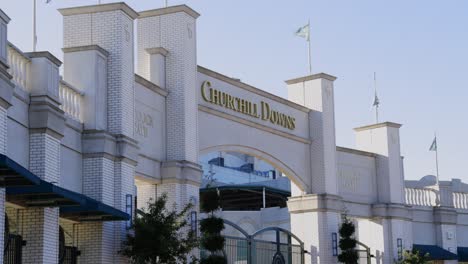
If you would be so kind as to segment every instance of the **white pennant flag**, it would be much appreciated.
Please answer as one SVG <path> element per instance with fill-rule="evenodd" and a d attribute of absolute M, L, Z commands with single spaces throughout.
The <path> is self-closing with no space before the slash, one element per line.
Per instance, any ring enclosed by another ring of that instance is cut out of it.
<path fill-rule="evenodd" d="M 298 29 L 295 33 L 296 36 L 302 37 L 304 38 L 308 41 L 310 41 L 310 37 L 309 22 L 308 24 Z"/>

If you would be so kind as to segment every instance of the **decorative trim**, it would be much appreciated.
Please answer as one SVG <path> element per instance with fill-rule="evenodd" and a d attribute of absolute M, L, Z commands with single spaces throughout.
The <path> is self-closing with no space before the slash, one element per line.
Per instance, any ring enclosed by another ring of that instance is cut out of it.
<path fill-rule="evenodd" d="M 384 122 L 382 123 L 381 123 L 370 125 L 354 128 L 355 131 L 361 131 L 373 129 L 384 127 L 390 127 L 399 128 L 403 125 L 397 123 L 389 122 Z"/>
<path fill-rule="evenodd" d="M 285 132 L 271 128 L 249 120 L 229 114 L 220 111 L 203 105 L 199 105 L 198 108 L 201 111 L 220 117 L 252 127 L 283 137 L 300 142 L 306 144 L 311 144 L 311 140 L 306 138 L 301 137 Z"/>
<path fill-rule="evenodd" d="M 3 12 L 4 11 L 0 9 L 0 19 L 1 19 L 7 23 L 7 24 L 9 23 L 11 19 L 10 18 L 7 14 Z"/>
<path fill-rule="evenodd" d="M 128 15 L 130 18 L 135 19 L 139 16 L 138 12 L 137 12 L 123 2 L 119 2 L 121 3 L 114 3 L 95 5 L 75 7 L 59 9 L 57 10 L 64 16 L 68 16 L 82 14 L 88 14 L 93 13 L 104 12 L 115 11 L 120 10 Z"/>
<path fill-rule="evenodd" d="M 147 53 L 152 54 L 150 55 L 156 54 L 160 54 L 166 57 L 169 53 L 170 52 L 166 49 L 162 47 L 156 47 L 154 48 L 148 48 L 146 49 Z"/>
<path fill-rule="evenodd" d="M 189 15 L 195 19 L 197 19 L 200 15 L 199 13 L 195 11 L 191 8 L 186 5 L 179 5 L 175 6 L 171 6 L 169 7 L 150 10 L 139 12 L 139 18 L 144 18 L 148 17 L 165 15 L 173 13 L 182 12 L 184 12 Z"/>
<path fill-rule="evenodd" d="M 203 67 L 198 65 L 198 72 L 219 80 L 226 82 L 237 87 L 256 94 L 272 100 L 277 102 L 291 107 L 306 113 L 310 113 L 310 109 L 301 105 L 297 104 L 293 102 L 260 89 L 247 84 L 214 71 Z"/>
<path fill-rule="evenodd" d="M 334 212 L 341 213 L 343 209 L 343 201 L 341 197 L 336 195 L 328 194 L 308 194 L 306 195 L 291 197 L 288 199 L 287 203 L 290 214 L 293 214 L 309 212 Z"/>
<path fill-rule="evenodd" d="M 94 50 L 99 52 L 106 57 L 110 56 L 109 55 L 109 52 L 100 46 L 95 44 L 96 45 L 92 45 L 80 46 L 74 47 L 62 48 L 62 51 L 65 53 L 79 52 L 84 51 Z"/>
<path fill-rule="evenodd" d="M 162 96 L 167 97 L 167 96 L 169 93 L 168 91 L 162 88 L 150 81 L 137 74 L 135 74 L 135 82 L 145 87 L 146 88 L 150 89 L 150 90 L 159 94 Z"/>
<path fill-rule="evenodd" d="M 360 150 L 343 147 L 337 146 L 336 149 L 338 151 L 352 154 L 364 156 L 373 157 L 377 157 L 377 154 L 369 152 L 363 151 Z"/>
<path fill-rule="evenodd" d="M 59 140 L 60 140 L 65 136 L 61 134 L 54 131 L 54 130 L 47 128 L 29 128 L 29 132 L 30 136 L 32 134 L 42 133 L 47 134 Z"/>
<path fill-rule="evenodd" d="M 284 81 L 289 85 L 303 82 L 304 82 L 317 79 L 325 79 L 330 81 L 334 81 L 338 78 L 337 77 L 324 73 L 317 73 L 319 74 L 315 74 L 297 78 L 292 79 Z"/>
<path fill-rule="evenodd" d="M 41 51 L 39 52 L 31 52 L 25 53 L 26 56 L 32 59 L 33 58 L 46 58 L 52 62 L 58 67 L 62 66 L 62 62 L 48 51 Z"/>

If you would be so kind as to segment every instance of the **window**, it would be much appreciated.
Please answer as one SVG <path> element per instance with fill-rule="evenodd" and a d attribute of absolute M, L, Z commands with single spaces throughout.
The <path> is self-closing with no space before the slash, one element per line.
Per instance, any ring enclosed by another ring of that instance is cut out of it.
<path fill-rule="evenodd" d="M 403 247 L 402 240 L 403 239 L 399 238 L 397 240 L 397 249 L 398 259 L 400 262 L 403 258 Z"/>
<path fill-rule="evenodd" d="M 126 197 L 126 212 L 130 217 L 130 218 L 126 223 L 126 228 L 129 229 L 130 229 L 132 225 L 133 215 L 133 206 L 132 201 L 133 203 L 133 198 L 131 194 L 127 194 Z"/>

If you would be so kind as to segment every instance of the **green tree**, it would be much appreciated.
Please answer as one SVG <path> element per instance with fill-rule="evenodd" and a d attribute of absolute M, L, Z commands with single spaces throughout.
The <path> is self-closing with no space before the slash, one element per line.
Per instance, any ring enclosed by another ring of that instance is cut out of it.
<path fill-rule="evenodd" d="M 189 255 L 192 250 L 198 245 L 196 234 L 190 229 L 190 225 L 187 219 L 187 213 L 193 206 L 189 204 L 179 211 L 175 209 L 169 211 L 166 207 L 167 197 L 165 194 L 153 201 L 150 201 L 147 208 L 142 212 L 140 217 L 135 217 L 131 232 L 127 236 L 123 250 L 119 252 L 125 256 L 129 257 L 130 261 L 135 264 L 167 264 L 188 263 L 189 258 L 194 262 L 196 261 L 195 257 Z"/>
<path fill-rule="evenodd" d="M 348 264 L 357 264 L 358 258 L 359 258 L 358 253 L 356 249 L 357 242 L 354 236 L 355 230 L 355 225 L 346 215 L 343 217 L 343 221 L 339 229 L 340 240 L 339 241 L 339 246 L 342 252 L 338 256 L 338 260 L 343 263 Z"/>
<path fill-rule="evenodd" d="M 215 212 L 220 208 L 220 198 L 218 192 L 213 190 L 213 191 L 206 192 L 201 195 L 201 202 L 200 206 L 202 211 L 207 213 L 210 215 L 208 217 L 200 221 L 201 240 L 200 241 L 202 248 L 210 252 L 208 256 L 201 257 L 201 264 L 227 264 L 227 260 L 225 256 L 223 251 L 225 243 L 225 238 L 221 235 L 221 231 L 225 228 L 223 219 L 215 216 Z"/>
<path fill-rule="evenodd" d="M 413 249 L 412 251 L 405 251 L 403 254 L 403 258 L 401 261 L 397 261 L 394 263 L 399 264 L 426 264 L 430 263 L 429 256 L 429 255 L 427 252 L 425 255 L 421 255 L 418 250 Z"/>

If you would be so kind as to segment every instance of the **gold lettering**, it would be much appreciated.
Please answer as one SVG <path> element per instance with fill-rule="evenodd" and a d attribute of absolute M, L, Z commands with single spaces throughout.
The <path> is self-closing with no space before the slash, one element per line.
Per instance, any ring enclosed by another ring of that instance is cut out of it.
<path fill-rule="evenodd" d="M 268 103 L 262 101 L 261 104 L 261 118 L 262 120 L 266 120 L 270 119 L 270 108 Z"/>
<path fill-rule="evenodd" d="M 237 97 L 231 95 L 225 92 L 212 88 L 210 81 L 204 81 L 201 86 L 201 94 L 204 101 L 247 115 L 266 121 L 267 119 L 270 123 L 293 130 L 295 129 L 295 118 L 272 109 L 268 103 L 263 101 L 260 102 L 260 107 L 258 107 L 257 103 Z M 153 120 L 151 116 L 137 112 L 136 115 L 136 131 L 139 135 L 144 135 L 148 133 L 146 125 L 147 126 L 153 127 Z"/>
<path fill-rule="evenodd" d="M 211 102 L 211 100 L 210 100 L 206 97 L 206 93 L 205 89 L 211 87 L 211 83 L 208 81 L 204 81 L 202 84 L 201 88 L 201 92 L 203 100 L 205 100 L 207 102 Z"/>

